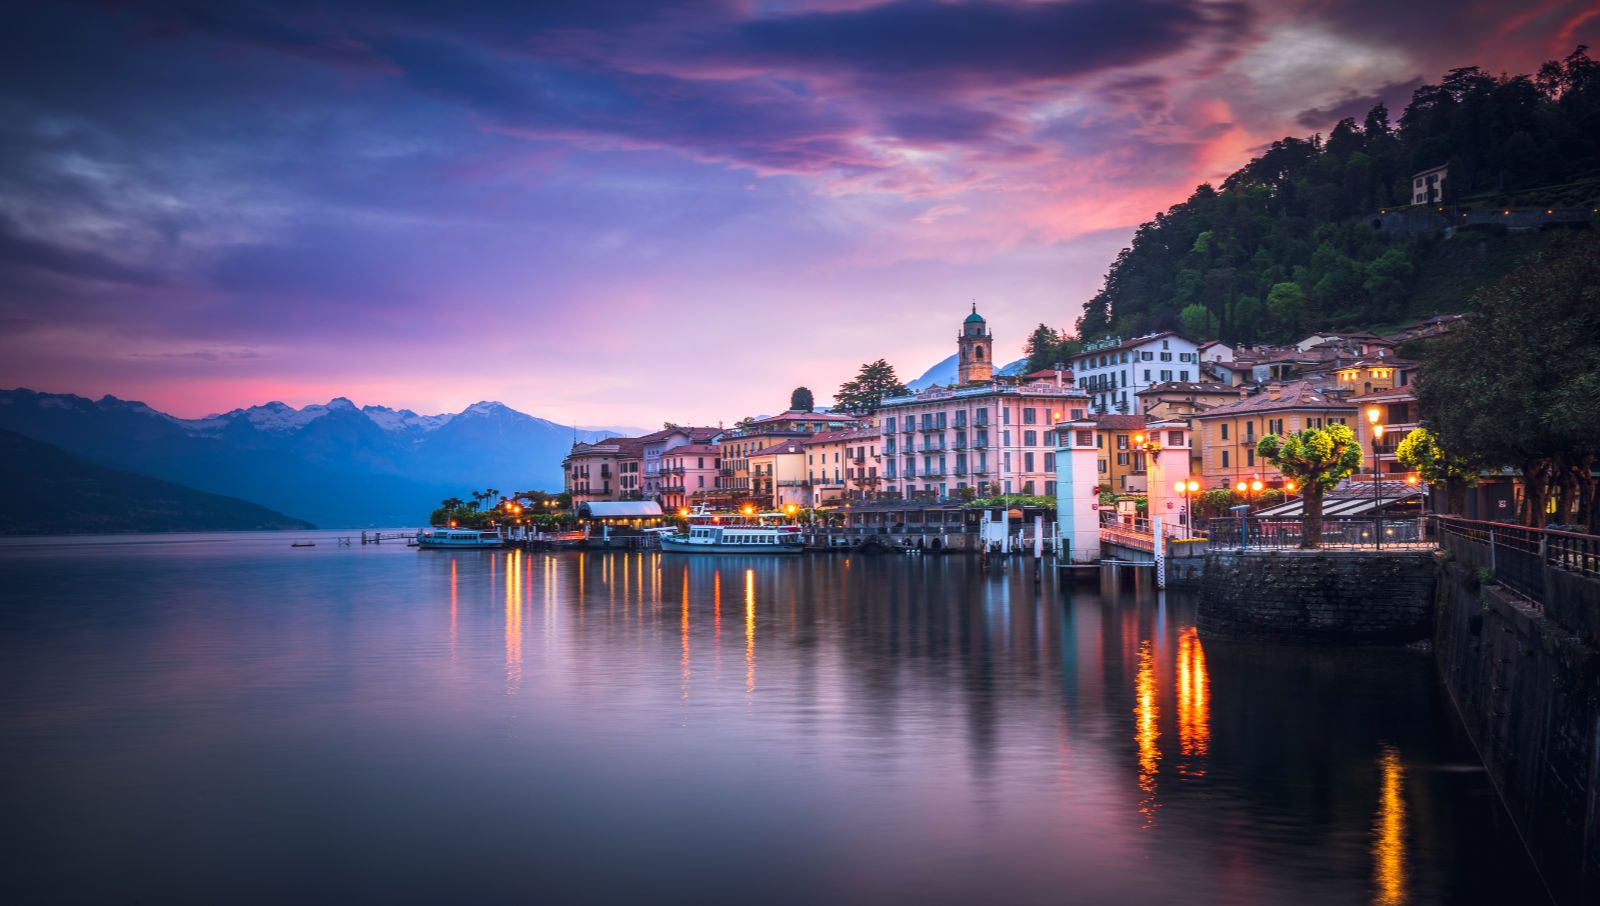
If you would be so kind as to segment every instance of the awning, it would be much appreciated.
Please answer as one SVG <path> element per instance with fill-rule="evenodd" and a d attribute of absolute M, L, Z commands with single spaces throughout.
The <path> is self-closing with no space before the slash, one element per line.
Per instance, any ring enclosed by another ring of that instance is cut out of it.
<path fill-rule="evenodd" d="M 638 518 L 661 517 L 663 513 L 659 503 L 652 501 L 597 501 L 582 504 L 579 509 L 579 516 L 586 518 L 604 519 L 609 518 Z"/>
<path fill-rule="evenodd" d="M 1418 491 L 1396 496 L 1379 496 L 1375 502 L 1374 497 L 1335 497 L 1323 498 L 1323 517 L 1368 515 L 1376 509 L 1382 509 L 1391 505 L 1416 499 L 1422 496 Z M 1298 517 L 1303 515 L 1304 500 L 1301 498 L 1262 510 L 1251 515 L 1262 518 L 1289 517 Z"/>

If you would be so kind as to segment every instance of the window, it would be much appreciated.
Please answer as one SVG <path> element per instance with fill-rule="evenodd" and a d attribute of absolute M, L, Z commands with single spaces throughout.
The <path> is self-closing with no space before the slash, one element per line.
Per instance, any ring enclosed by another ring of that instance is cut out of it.
<path fill-rule="evenodd" d="M 1011 424 L 1011 409 L 1008 407 L 1002 407 L 1002 424 Z"/>
<path fill-rule="evenodd" d="M 1093 442 L 1093 432 L 1089 430 L 1077 430 L 1075 433 L 1076 440 L 1075 442 L 1077 446 L 1084 447 L 1091 445 Z"/>
<path fill-rule="evenodd" d="M 1037 446 L 1037 431 L 1028 430 L 1023 432 L 1023 446 Z"/>
<path fill-rule="evenodd" d="M 1229 450 L 1221 450 L 1221 464 L 1223 468 L 1229 468 L 1230 466 Z"/>
<path fill-rule="evenodd" d="M 1130 462 L 1130 454 L 1126 452 L 1119 452 L 1117 455 L 1117 465 L 1122 466 L 1127 466 Z"/>
<path fill-rule="evenodd" d="M 888 416 L 884 422 L 884 433 L 893 433 L 896 429 L 896 418 L 893 416 Z"/>
<path fill-rule="evenodd" d="M 1246 467 L 1252 467 L 1255 465 L 1255 449 L 1252 447 L 1247 447 L 1245 451 L 1246 453 Z"/>
<path fill-rule="evenodd" d="M 1026 452 L 1023 454 L 1024 472 L 1034 472 L 1034 466 L 1035 454 L 1032 452 Z"/>
<path fill-rule="evenodd" d="M 1052 452 L 1047 452 L 1043 454 L 1043 463 L 1044 471 L 1051 472 L 1055 471 L 1055 454 Z M 1051 482 L 1052 489 L 1046 492 L 1053 495 L 1053 482 Z"/>
<path fill-rule="evenodd" d="M 1186 382 L 1189 380 L 1189 371 L 1185 369 L 1178 372 L 1179 380 Z"/>
<path fill-rule="evenodd" d="M 1161 370 L 1160 372 L 1161 382 L 1170 382 L 1172 373 L 1170 370 Z"/>
<path fill-rule="evenodd" d="M 1099 459 L 1097 463 L 1099 473 L 1106 473 L 1108 470 L 1107 461 L 1104 459 Z"/>
<path fill-rule="evenodd" d="M 1056 482 L 1052 480 L 1047 480 L 1044 484 L 1044 492 L 1045 496 L 1055 496 L 1057 492 L 1056 487 Z M 1047 470 L 1050 468 L 1047 464 Z"/>
<path fill-rule="evenodd" d="M 1168 446 L 1179 447 L 1183 446 L 1183 432 L 1175 430 L 1169 431 L 1168 440 Z"/>
<path fill-rule="evenodd" d="M 1022 418 L 1023 424 L 1037 424 L 1037 410 L 1032 407 L 1026 407 L 1022 409 Z"/>
<path fill-rule="evenodd" d="M 1129 437 L 1125 434 L 1118 434 L 1116 440 L 1116 446 L 1118 450 L 1127 450 L 1129 446 Z"/>
<path fill-rule="evenodd" d="M 1220 424 L 1220 439 L 1224 441 L 1229 439 L 1229 425 L 1225 422 Z"/>
<path fill-rule="evenodd" d="M 1139 360 L 1144 361 L 1152 361 L 1154 357 L 1153 353 L 1149 351 L 1144 351 L 1139 353 Z"/>
<path fill-rule="evenodd" d="M 1143 380 L 1147 383 L 1151 381 L 1151 370 L 1146 368 L 1143 372 Z"/>

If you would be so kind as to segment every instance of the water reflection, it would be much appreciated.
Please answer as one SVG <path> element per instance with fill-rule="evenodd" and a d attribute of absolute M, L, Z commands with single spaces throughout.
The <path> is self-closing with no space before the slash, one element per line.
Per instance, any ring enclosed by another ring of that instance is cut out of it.
<path fill-rule="evenodd" d="M 1379 804 L 1372 832 L 1372 850 L 1375 892 L 1373 899 L 1374 906 L 1403 906 L 1408 903 L 1406 869 L 1406 847 L 1407 817 L 1404 793 L 1404 768 L 1397 750 L 1391 746 L 1385 746 L 1378 762 L 1380 774 Z"/>
<path fill-rule="evenodd" d="M 351 870 L 326 882 L 325 900 L 440 901 L 471 888 L 496 901 L 698 900 L 969 903 L 1526 903 L 1531 881 L 1480 774 L 1426 775 L 1414 765 L 1472 759 L 1427 660 L 1408 652 L 1333 652 L 1201 643 L 1188 597 L 1157 594 L 1134 575 L 1122 587 L 1059 589 L 1001 561 L 986 572 L 958 557 L 676 557 L 651 554 L 432 554 L 386 549 L 289 562 L 277 541 L 258 555 L 188 560 L 112 551 L 98 581 L 72 562 L 0 566 L 0 589 L 19 591 L 0 613 L 0 775 L 30 777 L 0 799 L 20 819 L 0 828 L 0 848 L 30 870 L 23 887 L 80 893 L 31 900 L 198 902 L 225 882 L 262 879 L 257 902 L 286 902 L 337 851 Z M 721 671 L 723 594 L 743 610 L 743 670 Z M 85 846 L 85 818 L 120 847 Z"/>
<path fill-rule="evenodd" d="M 1209 676 L 1206 669 L 1204 650 L 1195 627 L 1189 626 L 1180 631 L 1178 639 L 1177 670 L 1177 705 L 1180 751 L 1185 759 L 1180 766 L 1180 773 L 1186 776 L 1203 777 L 1205 772 L 1201 760 L 1206 755 L 1210 734 Z"/>
<path fill-rule="evenodd" d="M 1159 805 L 1156 800 L 1157 780 L 1161 757 L 1159 746 L 1159 710 L 1156 699 L 1156 682 L 1151 642 L 1146 640 L 1140 643 L 1138 650 L 1138 668 L 1135 681 L 1136 740 L 1138 763 L 1138 785 L 1141 792 L 1139 811 L 1145 817 L 1142 827 L 1148 828 L 1154 825 L 1155 812 Z"/>

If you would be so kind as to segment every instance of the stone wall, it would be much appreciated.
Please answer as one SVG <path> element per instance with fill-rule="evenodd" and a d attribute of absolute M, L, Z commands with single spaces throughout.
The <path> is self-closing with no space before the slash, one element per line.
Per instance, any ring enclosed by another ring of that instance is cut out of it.
<path fill-rule="evenodd" d="M 1206 556 L 1200 577 L 1199 632 L 1206 638 L 1246 641 L 1274 641 L 1320 644 L 1402 644 L 1429 637 L 1437 571 L 1434 553 L 1417 551 L 1292 551 L 1213 552 Z"/>
<path fill-rule="evenodd" d="M 1481 586 L 1479 567 L 1467 557 L 1445 564 L 1439 584 L 1434 641 L 1436 658 L 1447 688 L 1490 775 L 1558 904 L 1600 903 L 1600 651 L 1579 633 L 1592 629 L 1595 613 L 1582 614 L 1581 625 L 1568 626 L 1557 620 L 1564 610 L 1600 603 L 1600 583 L 1567 574 L 1546 589 L 1557 590 L 1557 606 L 1546 611 L 1498 586 Z"/>

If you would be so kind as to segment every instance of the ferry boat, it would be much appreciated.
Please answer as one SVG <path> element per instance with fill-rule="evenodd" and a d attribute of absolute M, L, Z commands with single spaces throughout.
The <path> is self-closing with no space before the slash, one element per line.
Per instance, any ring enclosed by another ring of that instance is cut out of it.
<path fill-rule="evenodd" d="M 773 524 L 768 520 L 781 520 L 784 514 L 771 513 L 743 516 L 731 514 L 714 514 L 701 509 L 689 516 L 690 524 L 687 532 L 657 533 L 661 550 L 668 552 L 696 553 L 797 554 L 803 550 L 804 541 L 798 525 Z"/>
<path fill-rule="evenodd" d="M 451 550 L 464 549 L 497 549 L 504 546 L 505 540 L 498 527 L 493 530 L 485 530 L 431 527 L 417 532 L 414 545 L 420 549 L 447 549 Z"/>

